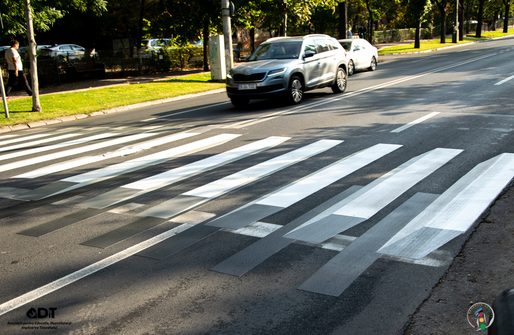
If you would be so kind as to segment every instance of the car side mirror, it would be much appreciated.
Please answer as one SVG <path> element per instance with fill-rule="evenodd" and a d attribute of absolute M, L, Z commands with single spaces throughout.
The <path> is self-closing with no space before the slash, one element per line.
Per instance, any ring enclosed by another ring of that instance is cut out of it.
<path fill-rule="evenodd" d="M 304 55 L 304 59 L 305 58 L 313 57 L 315 54 L 316 53 L 310 50 L 306 50 L 308 51 L 305 51 Z"/>

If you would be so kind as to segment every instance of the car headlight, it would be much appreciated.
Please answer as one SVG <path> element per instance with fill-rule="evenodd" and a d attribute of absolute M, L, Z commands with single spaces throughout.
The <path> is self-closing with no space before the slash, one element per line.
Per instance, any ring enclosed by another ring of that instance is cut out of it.
<path fill-rule="evenodd" d="M 288 68 L 281 68 L 273 70 L 272 70 L 268 72 L 268 77 L 277 76 L 285 73 L 287 69 Z"/>

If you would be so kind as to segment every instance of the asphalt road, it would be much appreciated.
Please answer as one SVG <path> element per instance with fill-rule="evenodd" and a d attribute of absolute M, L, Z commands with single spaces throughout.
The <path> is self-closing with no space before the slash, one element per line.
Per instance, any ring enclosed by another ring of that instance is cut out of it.
<path fill-rule="evenodd" d="M 350 78 L 347 91 L 337 96 L 326 89 L 309 92 L 305 101 L 296 107 L 277 101 L 255 101 L 245 110 L 233 109 L 225 94 L 220 93 L 98 117 L 1 135 L 0 158 L 0 328 L 14 334 L 402 334 L 410 318 L 447 270 L 476 223 L 514 176 L 512 89 L 514 82 L 513 38 L 507 38 L 432 53 L 386 58 L 374 72 L 360 72 Z M 462 335 L 472 331 L 471 326 L 462 329 Z"/>

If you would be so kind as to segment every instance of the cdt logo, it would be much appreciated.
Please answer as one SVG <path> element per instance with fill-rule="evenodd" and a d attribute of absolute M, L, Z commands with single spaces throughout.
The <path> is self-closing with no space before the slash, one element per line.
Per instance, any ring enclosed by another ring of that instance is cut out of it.
<path fill-rule="evenodd" d="M 55 312 L 57 308 L 30 308 L 26 313 L 27 317 L 32 318 L 55 318 Z"/>

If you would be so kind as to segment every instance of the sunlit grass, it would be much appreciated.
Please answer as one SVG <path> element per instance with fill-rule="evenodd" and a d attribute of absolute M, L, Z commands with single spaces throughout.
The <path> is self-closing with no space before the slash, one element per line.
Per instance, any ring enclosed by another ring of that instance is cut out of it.
<path fill-rule="evenodd" d="M 440 43 L 440 39 L 435 39 L 427 41 L 421 41 L 419 49 L 414 48 L 414 43 L 402 44 L 400 45 L 383 48 L 378 51 L 380 55 L 396 53 L 404 53 L 426 51 L 433 50 L 441 48 L 448 47 L 456 44 L 452 42 L 452 38 L 448 38 L 444 41 L 447 43 Z M 458 44 L 462 44 L 474 42 L 486 39 L 506 36 L 514 34 L 514 29 L 509 29 L 507 33 L 505 33 L 501 30 L 482 33 L 482 37 L 480 38 L 473 37 L 472 35 L 465 37 L 463 41 L 459 41 Z"/>
<path fill-rule="evenodd" d="M 77 92 L 45 95 L 40 96 L 40 100 L 43 111 L 39 113 L 30 112 L 32 108 L 32 99 L 27 97 L 8 102 L 9 118 L 5 118 L 4 107 L 0 100 L 0 126 L 19 124 L 51 119 L 76 114 L 88 114 L 97 111 L 144 102 L 206 91 L 225 87 L 225 83 L 212 82 L 210 73 L 203 73 L 166 80 L 140 84 L 116 86 Z"/>

